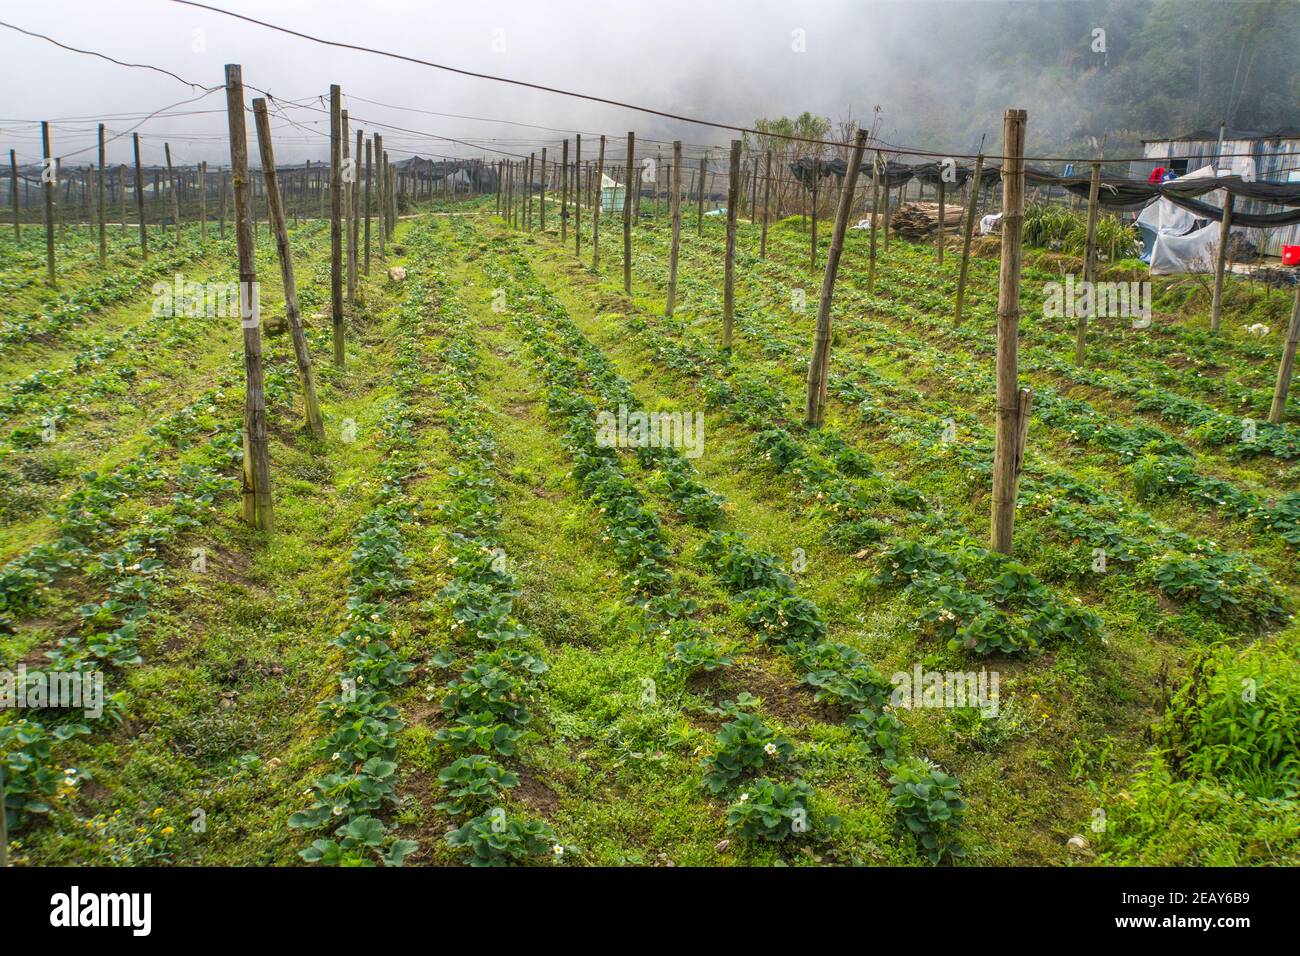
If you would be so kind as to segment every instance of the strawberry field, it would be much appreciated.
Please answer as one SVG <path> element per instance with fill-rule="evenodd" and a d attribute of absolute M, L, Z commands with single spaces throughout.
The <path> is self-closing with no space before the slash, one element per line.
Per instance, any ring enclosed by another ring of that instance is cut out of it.
<path fill-rule="evenodd" d="M 805 426 L 803 404 L 820 284 L 801 217 L 737 226 L 734 340 L 723 344 L 725 221 L 685 217 L 674 306 L 667 310 L 671 220 L 646 204 L 633 227 L 630 292 L 624 292 L 621 217 L 602 215 L 598 264 L 589 209 L 561 242 L 556 199 L 545 228 L 513 229 L 487 197 L 412 205 L 346 311 L 346 365 L 332 364 L 329 223 L 311 218 L 288 228 L 325 437 L 305 425 L 275 244 L 264 230 L 256 243 L 275 532 L 240 521 L 244 378 L 238 325 L 199 293 L 237 278 L 234 240 L 191 225 L 153 237 L 147 263 L 123 231 L 100 266 L 95 236 L 74 226 L 60 238 L 58 288 L 44 284 L 44 236 L 0 237 L 0 669 L 30 695 L 34 672 L 98 676 L 103 697 L 75 713 L 33 696 L 0 710 L 0 757 L 11 862 L 125 865 L 1297 865 L 1300 850 L 1300 417 L 1267 422 L 1290 295 L 1229 280 L 1223 329 L 1210 333 L 1206 290 L 1178 281 L 1157 285 L 1152 324 L 1094 319 L 1087 363 L 1075 363 L 1073 324 L 1044 314 L 1045 285 L 1060 279 L 1059 258 L 1029 256 L 1021 289 L 1021 379 L 1035 391 L 1011 557 L 990 551 L 998 260 L 973 256 L 963 323 L 952 322 L 960 259 L 894 237 L 868 282 L 868 231 L 849 230 L 836 288 L 826 422 Z M 631 420 L 665 422 L 665 441 L 628 440 Z"/>

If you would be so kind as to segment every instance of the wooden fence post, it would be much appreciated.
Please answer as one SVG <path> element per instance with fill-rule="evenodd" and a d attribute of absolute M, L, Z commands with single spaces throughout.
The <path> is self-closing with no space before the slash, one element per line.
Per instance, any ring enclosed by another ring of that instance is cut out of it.
<path fill-rule="evenodd" d="M 135 169 L 134 184 L 139 222 L 139 229 L 142 260 L 147 262 L 148 256 L 147 230 L 142 170 L 140 157 L 139 135 L 133 133 L 134 165 Z"/>
<path fill-rule="evenodd" d="M 831 310 L 834 285 L 843 247 L 846 231 L 868 133 L 866 129 L 859 129 L 856 134 L 852 155 L 841 190 L 831 244 L 820 294 L 815 335 L 808 373 L 805 413 L 805 423 L 811 427 L 820 427 L 824 420 L 829 374 L 829 362 L 832 334 Z"/>
<path fill-rule="evenodd" d="M 371 224 L 372 218 L 371 201 L 373 170 L 373 136 L 366 139 L 365 145 L 366 165 L 366 174 L 363 205 L 364 205 L 364 275 L 370 276 L 371 250 Z"/>
<path fill-rule="evenodd" d="M 956 299 L 954 319 L 954 326 L 958 328 L 962 324 L 964 303 L 968 274 L 970 252 L 984 157 L 982 153 L 977 155 L 973 177 L 973 182 L 969 197 L 965 220 L 963 228 L 962 255 Z"/>
<path fill-rule="evenodd" d="M 592 208 L 593 254 L 592 265 L 593 271 L 599 268 L 599 224 L 602 201 L 603 176 L 606 138 L 602 133 L 599 143 L 598 160 L 594 178 L 590 182 L 594 197 Z"/>
<path fill-rule="evenodd" d="M 771 187 L 772 163 L 772 152 L 769 148 L 765 155 L 763 206 L 760 247 L 760 258 L 766 258 L 766 248 L 769 220 L 769 207 Z"/>
<path fill-rule="evenodd" d="M 574 198 L 575 216 L 575 257 L 580 258 L 581 230 L 581 180 L 580 176 L 581 166 L 581 134 L 575 134 Z"/>
<path fill-rule="evenodd" d="M 44 200 L 46 232 L 47 270 L 47 283 L 52 287 L 57 286 L 55 258 L 54 213 L 54 196 L 55 186 L 51 179 L 51 151 L 48 121 L 41 121 L 43 155 L 42 184 Z"/>
<path fill-rule="evenodd" d="M 567 243 L 567 227 L 569 215 L 568 202 L 569 139 L 563 139 L 561 169 L 561 196 L 560 219 L 560 239 L 562 245 Z"/>
<path fill-rule="evenodd" d="M 323 440 L 325 436 L 322 417 L 315 389 L 314 378 L 309 350 L 302 327 L 294 270 L 285 217 L 277 180 L 270 126 L 265 99 L 256 97 L 252 103 L 254 112 L 271 229 L 276 244 L 284 291 L 287 323 L 290 331 L 304 397 L 304 412 L 308 426 L 315 437 Z"/>
<path fill-rule="evenodd" d="M 996 428 L 993 470 L 993 497 L 991 526 L 992 550 L 1007 555 L 1012 554 L 1017 476 L 1024 449 L 1018 446 L 1026 424 L 1020 421 L 1021 397 L 1018 382 L 1018 341 L 1020 276 L 1023 239 L 1024 200 L 1024 149 L 1026 114 L 1024 110 L 1008 109 L 1004 115 L 1003 207 L 996 370 Z"/>
<path fill-rule="evenodd" d="M 373 137 L 374 143 L 374 154 L 376 169 L 376 208 L 378 239 L 378 252 L 381 259 L 386 257 L 386 232 L 385 228 L 386 218 L 387 177 L 386 156 L 382 147 L 382 135 L 376 132 Z"/>
<path fill-rule="evenodd" d="M 814 272 L 817 267 L 817 237 L 818 215 L 818 197 L 820 174 L 820 160 L 814 155 L 812 162 L 811 209 L 811 232 L 810 255 L 810 267 Z"/>
<path fill-rule="evenodd" d="M 631 289 L 632 188 L 632 178 L 634 171 L 635 132 L 629 131 L 627 135 L 627 157 L 624 188 L 623 219 L 623 281 L 625 293 L 630 295 Z"/>
<path fill-rule="evenodd" d="M 357 129 L 355 139 L 355 148 L 351 166 L 352 176 L 348 192 L 349 214 L 348 220 L 349 226 L 347 251 L 348 259 L 347 265 L 348 303 L 349 307 L 355 307 L 359 259 L 360 224 L 359 220 L 360 206 L 360 165 L 364 135 L 362 130 Z"/>
<path fill-rule="evenodd" d="M 937 264 L 941 266 L 943 262 L 944 250 L 946 208 L 946 184 L 941 170 L 937 187 L 938 209 L 938 227 L 936 233 L 936 252 Z"/>
<path fill-rule="evenodd" d="M 260 336 L 260 310 L 256 273 L 253 231 L 247 195 L 249 178 L 245 112 L 241 70 L 239 65 L 230 64 L 225 67 L 231 161 L 240 285 L 240 307 L 244 346 L 245 390 L 243 490 L 243 519 L 267 534 L 273 530 L 268 437 Z"/>
<path fill-rule="evenodd" d="M 732 140 L 730 149 L 725 260 L 723 346 L 729 353 L 732 347 L 734 314 L 734 269 L 737 209 L 736 205 L 739 183 L 740 150 L 741 140 Z"/>
<path fill-rule="evenodd" d="M 1226 259 L 1231 232 L 1231 224 L 1234 208 L 1234 195 L 1227 192 L 1221 222 L 1220 236 L 1216 258 L 1210 327 L 1212 332 L 1218 332 L 1220 327 L 1222 299 Z"/>
<path fill-rule="evenodd" d="M 1095 287 L 1097 259 L 1096 237 L 1101 169 L 1101 162 L 1093 162 L 1092 165 L 1087 212 L 1084 265 L 1084 279 L 1089 285 L 1090 292 L 1086 300 L 1088 304 L 1085 308 L 1080 309 L 1077 317 L 1075 359 L 1077 364 L 1084 364 L 1086 357 L 1086 343 L 1089 312 L 1096 307 L 1098 300 Z"/>
<path fill-rule="evenodd" d="M 869 265 L 867 287 L 868 294 L 873 294 L 877 260 L 877 239 L 880 211 L 880 184 L 879 180 L 882 162 L 878 149 L 873 156 L 872 189 L 872 216 L 869 245 Z M 888 192 L 886 183 L 886 193 Z"/>
<path fill-rule="evenodd" d="M 167 183 L 171 201 L 171 209 L 173 220 L 173 234 L 176 242 L 179 242 L 179 224 L 180 220 L 179 199 L 176 180 L 170 152 L 169 144 L 164 144 L 167 173 Z"/>
<path fill-rule="evenodd" d="M 545 218 L 546 205 L 545 207 L 547 178 L 547 147 L 543 146 L 541 152 L 541 168 L 539 202 L 539 225 L 540 229 L 544 234 L 546 229 Z"/>
<path fill-rule="evenodd" d="M 678 140 L 673 142 L 673 152 L 670 188 L 671 239 L 669 276 L 667 296 L 666 317 L 672 317 L 674 313 L 679 263 L 679 255 L 681 222 L 682 142 Z"/>
<path fill-rule="evenodd" d="M 331 268 L 330 272 L 333 340 L 333 362 L 336 367 L 343 368 L 345 364 L 343 283 L 341 215 L 341 182 L 342 144 L 341 89 L 337 84 L 330 84 L 330 226 Z"/>
<path fill-rule="evenodd" d="M 15 240 L 21 241 L 20 207 L 18 189 L 18 176 L 15 149 L 10 149 L 11 194 Z"/>
<path fill-rule="evenodd" d="M 1296 360 L 1297 344 L 1300 340 L 1300 285 L 1297 285 L 1293 307 L 1269 416 L 1269 422 L 1276 424 L 1281 423 L 1285 415 L 1286 402 Z"/>
<path fill-rule="evenodd" d="M 98 126 L 98 175 L 97 179 L 99 232 L 98 239 L 99 248 L 98 252 L 100 267 L 106 266 L 106 222 L 105 177 L 105 127 L 101 122 Z"/>
<path fill-rule="evenodd" d="M 221 176 L 219 190 L 219 239 L 225 240 L 226 220 L 228 189 L 228 175 L 224 167 L 221 171 Z"/>
<path fill-rule="evenodd" d="M 700 157 L 699 184 L 699 190 L 697 196 L 697 237 L 702 235 L 702 227 L 704 203 L 705 191 L 707 175 L 707 155 Z"/>
<path fill-rule="evenodd" d="M 203 161 L 199 165 L 198 175 L 199 179 L 200 221 L 201 226 L 200 233 L 200 237 L 201 243 L 206 244 L 207 209 L 206 196 L 207 162 Z"/>

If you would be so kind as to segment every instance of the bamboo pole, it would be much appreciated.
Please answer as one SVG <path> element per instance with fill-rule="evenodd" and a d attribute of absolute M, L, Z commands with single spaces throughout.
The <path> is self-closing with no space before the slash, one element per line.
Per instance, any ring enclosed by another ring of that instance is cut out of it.
<path fill-rule="evenodd" d="M 100 268 L 106 265 L 107 252 L 106 223 L 105 172 L 105 127 L 102 123 L 98 125 L 98 171 L 97 182 L 98 204 L 98 250 Z"/>
<path fill-rule="evenodd" d="M 1231 225 L 1234 208 L 1234 195 L 1227 192 L 1222 216 L 1219 242 L 1216 257 L 1210 325 L 1211 331 L 1217 333 L 1220 327 L 1222 300 L 1226 260 L 1231 232 Z"/>
<path fill-rule="evenodd" d="M 46 232 L 47 282 L 52 288 L 57 286 L 55 255 L 54 216 L 54 185 L 51 181 L 51 151 L 48 121 L 42 121 L 41 126 L 43 155 L 42 186 L 44 201 Z"/>
<path fill-rule="evenodd" d="M 877 239 L 880 216 L 880 174 L 882 163 L 878 149 L 873 158 L 872 187 L 872 216 L 869 245 L 869 263 L 867 289 L 869 295 L 874 293 L 874 284 L 877 261 Z"/>
<path fill-rule="evenodd" d="M 599 225 L 602 200 L 603 173 L 606 143 L 606 137 L 602 134 L 599 141 L 598 160 L 594 178 L 589 180 L 589 188 L 593 190 L 594 198 L 592 205 L 592 224 L 593 238 L 592 245 L 593 249 L 592 266 L 593 270 L 597 270 L 599 266 Z"/>
<path fill-rule="evenodd" d="M 965 221 L 963 225 L 962 256 L 961 260 L 954 316 L 954 326 L 960 327 L 963 319 L 963 312 L 968 273 L 970 252 L 984 157 L 982 153 L 977 155 L 974 170 L 974 178 L 968 199 L 968 204 Z"/>
<path fill-rule="evenodd" d="M 323 440 L 325 436 L 321 412 L 316 393 L 311 358 L 302 325 L 291 251 L 283 207 L 278 185 L 269 118 L 265 98 L 255 98 L 252 103 L 254 112 L 271 229 L 276 244 L 285 298 L 286 320 L 290 331 L 304 399 L 304 413 L 308 427 L 316 438 Z"/>
<path fill-rule="evenodd" d="M 240 281 L 240 306 L 244 345 L 245 389 L 243 489 L 243 519 L 268 534 L 274 527 L 271 496 L 268 435 L 261 350 L 259 306 L 252 221 L 247 195 L 249 182 L 245 111 L 241 69 L 239 65 L 229 64 L 225 68 L 236 234 Z"/>
<path fill-rule="evenodd" d="M 376 132 L 373 137 L 374 145 L 374 153 L 377 175 L 375 188 L 376 192 L 376 207 L 378 239 L 378 253 L 381 259 L 386 257 L 386 243 L 385 224 L 386 218 L 385 207 L 387 191 L 387 178 L 386 156 L 382 147 L 382 135 Z"/>
<path fill-rule="evenodd" d="M 991 523 L 992 550 L 1008 555 L 1012 553 L 1017 478 L 1024 449 L 1019 439 L 1028 423 L 1020 420 L 1023 401 L 1018 384 L 1018 332 L 1024 209 L 1024 149 L 1026 114 L 1024 110 L 1010 109 L 1004 113 L 1003 206 L 996 375 L 996 429 L 993 471 L 993 499 Z"/>
<path fill-rule="evenodd" d="M 765 155 L 764 189 L 760 249 L 760 258 L 766 258 L 766 248 L 769 220 L 769 208 L 772 166 L 772 153 L 769 148 Z"/>
<path fill-rule="evenodd" d="M 843 249 L 845 235 L 868 133 L 866 129 L 859 129 L 856 134 L 852 155 L 841 190 L 831 244 L 820 294 L 815 337 L 809 365 L 805 411 L 805 423 L 811 427 L 820 427 L 824 420 L 828 381 L 832 331 L 831 310 L 835 280 Z"/>
<path fill-rule="evenodd" d="M 364 275 L 369 276 L 370 272 L 372 240 L 371 233 L 371 201 L 373 170 L 372 160 L 373 146 L 373 137 L 366 139 L 365 145 L 366 165 L 366 174 L 364 194 Z"/>
<path fill-rule="evenodd" d="M 631 181 L 634 171 L 635 132 L 629 131 L 627 135 L 627 157 L 626 170 L 624 174 L 625 184 L 623 210 L 623 281 L 625 294 L 631 294 L 632 186 Z"/>
<path fill-rule="evenodd" d="M 699 181 L 699 190 L 697 196 L 697 237 L 702 235 L 702 229 L 704 202 L 704 198 L 707 175 L 707 155 L 700 158 Z"/>
<path fill-rule="evenodd" d="M 333 362 L 336 367 L 343 368 L 345 363 L 343 281 L 341 215 L 341 172 L 343 141 L 342 129 L 341 90 L 337 84 L 330 85 L 330 236 L 331 250 L 330 271 L 333 343 Z"/>
<path fill-rule="evenodd" d="M 681 224 L 682 144 L 680 140 L 673 142 L 672 166 L 670 188 L 671 241 L 669 274 L 666 311 L 666 316 L 672 317 L 674 313 L 678 273 Z"/>
<path fill-rule="evenodd" d="M 546 229 L 545 217 L 546 207 L 545 203 L 546 197 L 547 173 L 547 147 L 543 146 L 541 152 L 541 169 L 539 203 L 539 223 L 540 229 L 544 234 Z"/>
<path fill-rule="evenodd" d="M 1088 321 L 1088 314 L 1096 305 L 1097 299 L 1095 287 L 1097 267 L 1097 256 L 1096 239 L 1101 169 L 1101 162 L 1092 162 L 1088 204 L 1084 262 L 1084 279 L 1091 291 L 1087 300 L 1092 305 L 1079 310 L 1077 318 L 1075 360 L 1081 366 L 1086 361 L 1086 344 Z"/>
<path fill-rule="evenodd" d="M 730 353 L 732 347 L 734 314 L 734 288 L 736 224 L 736 204 L 739 182 L 740 148 L 740 140 L 732 140 L 730 149 L 725 259 L 723 348 Z"/>
<path fill-rule="evenodd" d="M 1269 422 L 1277 424 L 1282 422 L 1285 414 L 1288 393 L 1296 361 L 1297 345 L 1300 340 L 1300 285 L 1297 285 L 1293 307 L 1269 416 Z"/>
<path fill-rule="evenodd" d="M 198 175 L 199 179 L 200 219 L 200 242 L 206 244 L 207 230 L 207 201 L 206 196 L 207 162 L 203 161 L 199 165 Z"/>

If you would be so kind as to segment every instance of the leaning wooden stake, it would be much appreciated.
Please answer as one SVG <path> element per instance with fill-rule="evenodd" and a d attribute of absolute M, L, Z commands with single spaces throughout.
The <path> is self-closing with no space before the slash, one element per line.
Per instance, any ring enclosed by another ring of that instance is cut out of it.
<path fill-rule="evenodd" d="M 341 187 L 342 165 L 341 90 L 338 85 L 330 85 L 330 214 L 331 268 L 330 272 L 333 338 L 333 362 L 336 367 L 343 368 L 345 363 L 343 274 L 342 258 L 343 254 Z"/>
<path fill-rule="evenodd" d="M 138 134 L 133 134 L 134 164 L 135 169 L 134 186 L 139 222 L 140 241 L 142 260 L 147 262 L 148 256 L 148 247 L 146 217 L 142 171 L 141 166 L 139 138 Z M 223 239 L 224 237 L 224 222 L 223 224 Z"/>
<path fill-rule="evenodd" d="M 1080 309 L 1077 317 L 1075 359 L 1076 363 L 1082 365 L 1086 359 L 1086 342 L 1089 311 L 1096 306 L 1097 299 L 1095 287 L 1097 264 L 1096 238 L 1101 168 L 1100 161 L 1092 164 L 1087 213 L 1084 264 L 1084 280 L 1091 291 L 1086 301 L 1092 305 Z"/>
<path fill-rule="evenodd" d="M 1300 285 L 1297 285 L 1293 307 L 1268 421 L 1275 424 L 1281 423 L 1285 415 L 1287 397 L 1296 362 L 1297 344 L 1300 339 Z"/>
<path fill-rule="evenodd" d="M 992 549 L 1003 554 L 1012 554 L 1017 477 L 1024 450 L 1019 443 L 1027 424 L 1020 421 L 1022 400 L 1018 384 L 1018 329 L 1024 211 L 1024 149 L 1026 114 L 1024 110 L 1010 108 L 1004 115 L 1003 207 L 996 370 L 996 428 L 993 470 L 993 499 L 991 525 Z"/>
<path fill-rule="evenodd" d="M 245 377 L 246 381 L 244 425 L 243 519 L 262 531 L 271 532 L 274 526 L 271 497 L 268 435 L 260 338 L 260 311 L 255 263 L 253 230 L 248 200 L 249 176 L 244 99 L 240 65 L 229 64 L 225 69 L 237 246 L 238 250 L 241 324 L 243 329 Z"/>
<path fill-rule="evenodd" d="M 606 137 L 602 134 L 599 141 L 598 160 L 594 178 L 594 201 L 592 205 L 592 226 L 593 236 L 592 241 L 593 253 L 592 266 L 593 270 L 597 270 L 599 266 L 599 226 L 602 201 L 602 190 L 604 174 L 604 162 L 606 142 Z"/>
<path fill-rule="evenodd" d="M 48 122 L 42 121 L 41 125 L 43 153 L 42 186 L 44 201 L 46 233 L 47 271 L 47 282 L 52 287 L 57 285 L 55 258 L 54 184 L 51 180 L 51 152 Z"/>
<path fill-rule="evenodd" d="M 173 233 L 175 241 L 179 242 L 179 225 L 180 219 L 179 200 L 175 175 L 172 163 L 169 144 L 164 144 L 167 175 L 167 183 L 171 201 L 171 210 L 173 221 Z"/>
<path fill-rule="evenodd" d="M 963 319 L 963 312 L 973 231 L 984 157 L 982 153 L 977 155 L 963 229 L 962 252 L 954 317 L 954 326 L 960 326 Z"/>
<path fill-rule="evenodd" d="M 846 231 L 868 133 L 866 129 L 859 129 L 856 134 L 853 151 L 841 190 L 833 233 L 819 300 L 816 331 L 808 370 L 805 412 L 805 424 L 818 428 L 823 423 L 827 396 L 832 330 L 831 310 L 834 286 Z"/>
<path fill-rule="evenodd" d="M 289 327 L 303 391 L 305 417 L 312 434 L 319 439 L 324 439 L 323 421 L 315 387 L 311 358 L 302 325 L 289 238 L 277 180 L 270 126 L 265 98 L 254 98 L 253 106 L 271 228 L 276 244 L 285 298 L 286 318 Z"/>
<path fill-rule="evenodd" d="M 98 189 L 99 263 L 102 268 L 106 265 L 106 227 L 105 172 L 105 127 L 102 123 L 98 125 L 98 170 L 97 185 Z"/>
<path fill-rule="evenodd" d="M 669 274 L 667 296 L 666 315 L 671 318 L 674 313 L 679 263 L 679 255 L 681 222 L 682 142 L 674 140 L 670 189 L 671 241 Z"/>
<path fill-rule="evenodd" d="M 723 348 L 729 352 L 732 348 L 734 313 L 734 269 L 737 211 L 736 207 L 739 184 L 740 150 L 741 146 L 740 140 L 732 140 L 730 150 L 725 257 L 724 294 Z"/>
<path fill-rule="evenodd" d="M 632 199 L 631 178 L 634 173 L 634 158 L 635 136 L 634 131 L 629 131 L 627 137 L 627 158 L 626 162 L 623 213 L 623 281 L 625 293 L 630 295 L 631 289 L 631 248 L 632 226 Z"/>
<path fill-rule="evenodd" d="M 1216 258 L 1210 326 L 1212 332 L 1218 332 L 1220 327 L 1222 299 L 1226 261 L 1230 237 L 1231 224 L 1234 208 L 1234 195 L 1227 192 L 1222 216 L 1219 241 Z"/>

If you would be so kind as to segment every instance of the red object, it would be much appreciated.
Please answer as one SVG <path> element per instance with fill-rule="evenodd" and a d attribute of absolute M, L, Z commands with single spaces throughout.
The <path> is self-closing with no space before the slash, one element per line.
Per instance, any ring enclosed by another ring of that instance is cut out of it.
<path fill-rule="evenodd" d="M 1149 176 L 1149 183 L 1153 184 L 1157 184 L 1161 182 L 1166 171 L 1165 167 L 1161 166 L 1155 168 Z"/>
<path fill-rule="evenodd" d="M 1283 245 L 1282 250 L 1282 264 L 1289 266 L 1293 266 L 1300 265 L 1300 245 Z"/>

